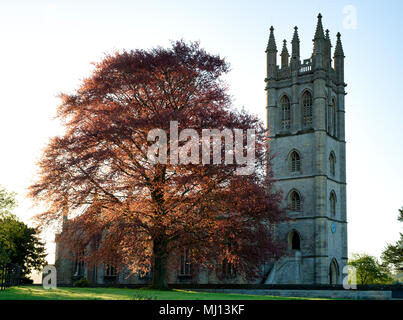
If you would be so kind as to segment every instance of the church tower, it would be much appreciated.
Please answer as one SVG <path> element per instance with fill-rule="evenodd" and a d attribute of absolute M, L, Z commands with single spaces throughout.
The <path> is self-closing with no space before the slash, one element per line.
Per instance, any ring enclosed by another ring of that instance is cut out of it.
<path fill-rule="evenodd" d="M 271 163 L 271 168 L 277 187 L 283 191 L 284 203 L 291 221 L 279 225 L 276 230 L 276 236 L 287 242 L 290 255 L 282 258 L 270 267 L 266 283 L 333 284 L 341 284 L 344 276 L 342 272 L 347 262 L 346 177 L 345 140 L 345 108 L 344 55 L 340 36 L 338 32 L 332 61 L 331 51 L 332 47 L 328 29 L 324 32 L 321 13 L 319 14 L 313 42 L 313 52 L 311 58 L 300 61 L 300 42 L 297 26 L 292 37 L 290 56 L 285 39 L 280 55 L 281 65 L 277 65 L 277 49 L 273 27 L 270 28 L 270 34 L 266 52 L 267 56 L 267 78 L 265 78 L 267 95 L 267 122 L 270 140 L 269 145 L 271 154 L 275 156 Z"/>

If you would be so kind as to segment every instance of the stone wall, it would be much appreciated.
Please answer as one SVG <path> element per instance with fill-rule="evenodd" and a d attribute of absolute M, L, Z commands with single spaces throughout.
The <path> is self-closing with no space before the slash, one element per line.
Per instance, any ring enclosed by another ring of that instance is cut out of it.
<path fill-rule="evenodd" d="M 258 295 L 279 296 L 288 297 L 322 298 L 331 299 L 360 299 L 383 300 L 387 300 L 392 299 L 392 291 L 377 291 L 345 290 L 291 290 L 293 289 L 285 290 L 257 289 L 198 289 L 194 291 L 225 293 L 227 293 Z"/>

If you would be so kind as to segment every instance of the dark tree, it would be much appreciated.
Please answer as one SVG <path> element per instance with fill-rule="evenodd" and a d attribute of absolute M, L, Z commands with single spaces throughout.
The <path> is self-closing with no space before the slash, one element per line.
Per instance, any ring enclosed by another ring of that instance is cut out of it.
<path fill-rule="evenodd" d="M 0 207 L 2 210 L 0 213 L 0 263 L 11 263 L 19 265 L 22 269 L 22 277 L 27 278 L 32 269 L 41 270 L 47 263 L 45 259 L 46 255 L 44 245 L 44 243 L 40 241 L 39 234 L 35 228 L 28 227 L 26 224 L 18 220 L 11 212 L 11 211 L 16 205 L 14 194 L 5 192 L 5 189 L 0 189 Z"/>

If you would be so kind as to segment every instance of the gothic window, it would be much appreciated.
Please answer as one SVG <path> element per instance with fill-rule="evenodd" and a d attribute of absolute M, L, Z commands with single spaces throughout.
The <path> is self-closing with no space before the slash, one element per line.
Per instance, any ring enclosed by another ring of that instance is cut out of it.
<path fill-rule="evenodd" d="M 301 246 L 301 243 L 299 233 L 294 230 L 290 233 L 289 238 L 289 247 L 293 250 L 300 250 Z"/>
<path fill-rule="evenodd" d="M 294 190 L 294 191 L 291 192 L 289 198 L 289 208 L 293 211 L 300 211 L 301 209 L 301 198 L 298 192 Z"/>
<path fill-rule="evenodd" d="M 312 98 L 311 94 L 307 91 L 305 91 L 302 97 L 303 117 L 303 124 L 305 127 L 313 125 L 312 124 Z"/>
<path fill-rule="evenodd" d="M 236 276 L 236 271 L 233 264 L 227 261 L 229 260 L 225 259 L 224 258 L 222 265 L 222 269 L 223 277 L 226 278 L 235 278 Z"/>
<path fill-rule="evenodd" d="M 179 275 L 182 276 L 190 276 L 191 274 L 190 252 L 189 248 L 185 248 L 182 253 L 180 259 L 180 266 Z"/>
<path fill-rule="evenodd" d="M 289 158 L 289 171 L 292 172 L 300 172 L 301 168 L 301 164 L 300 157 L 299 153 L 296 151 L 292 151 Z"/>
<path fill-rule="evenodd" d="M 336 121 L 336 104 L 335 99 L 332 99 L 332 104 L 331 108 L 332 116 L 332 132 L 335 137 L 337 134 L 336 130 L 337 126 Z"/>
<path fill-rule="evenodd" d="M 331 152 L 329 158 L 330 174 L 333 176 L 335 176 L 335 164 L 336 160 L 335 156 L 333 152 Z"/>
<path fill-rule="evenodd" d="M 333 214 L 333 217 L 336 213 L 336 196 L 334 191 L 331 191 L 329 200 L 330 204 L 330 212 L 332 216 Z"/>
<path fill-rule="evenodd" d="M 333 115 L 332 111 L 332 107 L 330 104 L 328 107 L 328 133 L 331 134 L 333 119 L 332 115 Z"/>
<path fill-rule="evenodd" d="M 288 97 L 284 95 L 281 99 L 280 101 L 281 109 L 281 128 L 284 129 L 289 129 L 291 124 L 291 118 L 290 101 Z"/>
<path fill-rule="evenodd" d="M 73 276 L 76 277 L 82 277 L 84 274 L 85 262 L 84 264 L 83 257 L 85 256 L 85 252 L 83 250 L 76 254 L 76 255 L 74 263 L 74 271 Z"/>
<path fill-rule="evenodd" d="M 116 268 L 115 266 L 110 264 L 106 264 L 105 266 L 104 275 L 106 277 L 115 277 L 117 275 Z"/>
<path fill-rule="evenodd" d="M 74 275 L 75 277 L 79 277 L 84 275 L 84 262 L 79 260 L 76 260 L 74 264 Z"/>

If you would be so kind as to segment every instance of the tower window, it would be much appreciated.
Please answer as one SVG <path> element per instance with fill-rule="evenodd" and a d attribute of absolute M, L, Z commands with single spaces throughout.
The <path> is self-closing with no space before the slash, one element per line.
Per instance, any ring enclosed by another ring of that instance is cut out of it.
<path fill-rule="evenodd" d="M 335 176 L 335 163 L 336 161 L 335 156 L 333 152 L 331 152 L 329 158 L 330 174 L 333 176 Z"/>
<path fill-rule="evenodd" d="M 284 129 L 289 129 L 291 124 L 291 119 L 290 102 L 289 98 L 287 96 L 283 96 L 280 101 L 281 109 L 281 128 Z"/>
<path fill-rule="evenodd" d="M 303 94 L 302 98 L 303 114 L 303 125 L 306 126 L 311 126 L 312 124 L 312 98 L 311 94 L 307 91 Z"/>
<path fill-rule="evenodd" d="M 333 98 L 332 103 L 332 114 L 333 124 L 332 122 L 333 128 L 333 135 L 335 136 L 337 135 L 336 128 L 336 102 Z"/>
<path fill-rule="evenodd" d="M 331 191 L 329 200 L 330 204 L 330 212 L 332 216 L 333 214 L 333 217 L 336 213 L 336 196 L 334 191 Z"/>
<path fill-rule="evenodd" d="M 331 134 L 333 119 L 332 115 L 333 117 L 332 107 L 330 104 L 328 107 L 328 133 Z"/>
<path fill-rule="evenodd" d="M 297 151 L 293 151 L 290 155 L 289 162 L 289 171 L 292 172 L 300 172 L 301 168 L 301 164 L 300 157 L 299 153 Z"/>
<path fill-rule="evenodd" d="M 290 209 L 294 211 L 300 211 L 301 209 L 301 200 L 300 196 L 298 192 L 294 190 L 294 191 L 291 192 L 289 202 L 290 202 L 289 205 Z"/>
<path fill-rule="evenodd" d="M 331 105 L 328 106 L 328 132 L 331 136 L 332 135 L 336 136 L 336 103 L 334 98 L 333 97 Z"/>
<path fill-rule="evenodd" d="M 294 230 L 290 233 L 289 238 L 289 245 L 292 250 L 300 250 L 301 247 L 300 242 L 301 244 L 299 233 Z"/>

